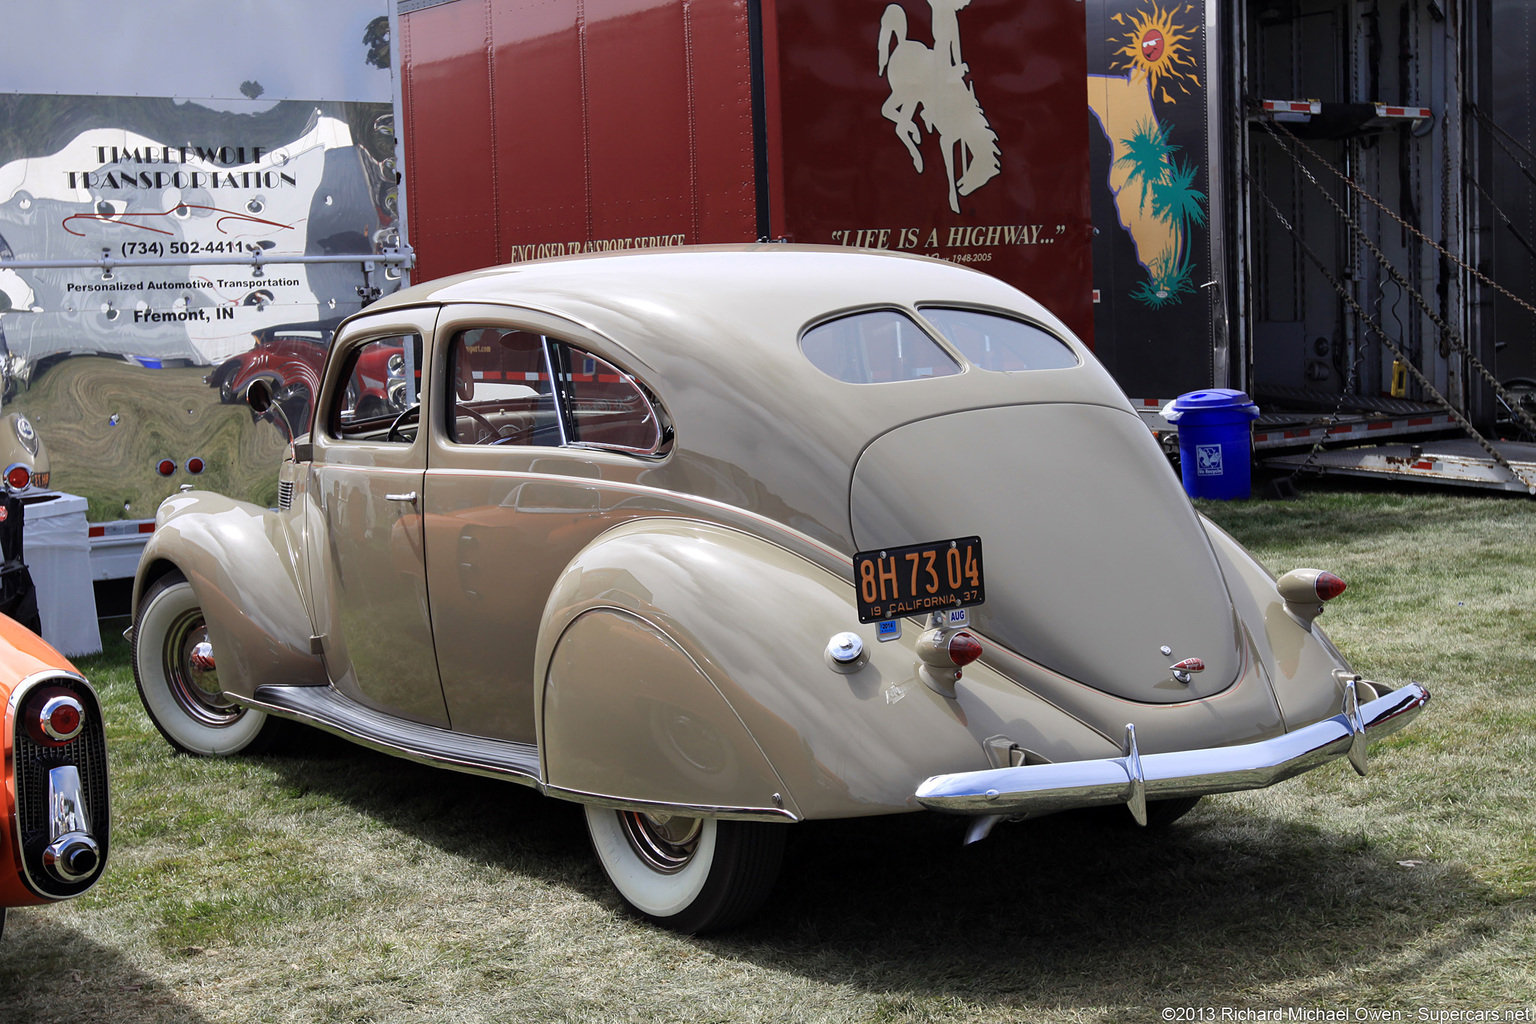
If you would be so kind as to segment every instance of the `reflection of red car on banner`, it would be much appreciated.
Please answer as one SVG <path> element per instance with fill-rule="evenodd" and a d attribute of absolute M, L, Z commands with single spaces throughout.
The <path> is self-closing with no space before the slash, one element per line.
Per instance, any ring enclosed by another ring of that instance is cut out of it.
<path fill-rule="evenodd" d="M 257 378 L 267 379 L 294 432 L 302 435 L 309 428 L 313 399 L 319 388 L 319 378 L 336 321 L 273 326 L 255 333 L 254 347 L 223 362 L 205 379 L 209 386 L 218 389 L 222 403 L 242 402 L 246 388 Z M 359 416 L 366 418 L 404 409 L 404 354 L 398 347 L 371 352 L 369 363 L 359 378 L 362 389 L 353 402 Z"/>

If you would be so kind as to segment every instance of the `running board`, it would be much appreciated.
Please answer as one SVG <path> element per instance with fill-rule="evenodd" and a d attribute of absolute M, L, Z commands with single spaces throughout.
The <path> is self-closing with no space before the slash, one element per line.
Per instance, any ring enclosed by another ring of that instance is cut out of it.
<path fill-rule="evenodd" d="M 257 688 L 253 697 L 240 699 L 241 703 L 323 729 L 366 747 L 428 765 L 518 782 L 542 788 L 538 747 L 533 744 L 466 735 L 437 727 L 404 721 L 359 704 L 329 687 L 265 685 Z"/>

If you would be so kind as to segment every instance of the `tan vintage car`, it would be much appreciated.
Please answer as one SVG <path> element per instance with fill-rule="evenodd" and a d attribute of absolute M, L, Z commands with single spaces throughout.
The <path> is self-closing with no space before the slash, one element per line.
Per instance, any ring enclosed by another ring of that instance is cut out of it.
<path fill-rule="evenodd" d="M 967 838 L 980 839 L 998 820 L 1118 803 L 1146 825 L 1172 821 L 1204 794 L 1263 787 L 1345 755 L 1363 772 L 1367 739 L 1404 726 L 1429 698 L 1416 683 L 1390 692 L 1358 676 L 1313 621 L 1343 581 L 1310 568 L 1275 579 L 1190 505 L 1152 436 L 1092 354 L 1039 304 L 994 277 L 922 257 L 764 244 L 575 257 L 509 266 L 431 282 L 385 298 L 340 326 L 321 380 L 314 426 L 281 467 L 277 510 L 194 491 L 167 499 L 135 582 L 134 665 L 144 705 L 173 746 L 206 756 L 256 750 L 289 718 L 428 764 L 504 778 L 583 805 L 596 852 L 619 894 L 642 915 L 685 932 L 728 927 L 756 910 L 773 883 L 790 823 L 931 809 L 971 817 Z M 366 417 L 356 404 L 377 351 L 403 353 L 411 402 L 403 414 Z M 266 409 L 271 393 L 255 384 L 252 405 Z"/>

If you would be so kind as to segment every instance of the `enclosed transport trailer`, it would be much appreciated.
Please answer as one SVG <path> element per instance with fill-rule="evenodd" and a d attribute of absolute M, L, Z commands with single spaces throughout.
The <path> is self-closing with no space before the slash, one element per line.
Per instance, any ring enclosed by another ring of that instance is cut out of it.
<path fill-rule="evenodd" d="M 1256 451 L 1294 469 L 1355 471 L 1528 490 L 1536 480 L 1536 451 L 1496 439 L 1530 440 L 1530 334 L 1516 323 L 1532 309 L 1528 244 L 1517 251 L 1519 210 L 1529 220 L 1529 165 L 1489 166 L 1495 144 L 1517 153 L 1521 143 L 1497 122 L 1506 119 L 1530 138 L 1529 61 L 1509 50 L 1532 4 L 1414 2 L 1386 5 L 1356 0 L 1171 4 L 1102 0 L 1087 3 L 1091 110 L 1101 133 L 1093 136 L 1097 352 L 1159 428 L 1157 410 L 1169 397 L 1194 388 L 1225 385 L 1250 392 L 1265 412 L 1253 432 Z M 1329 454 L 1322 449 L 1400 441 L 1402 450 Z M 1524 189 L 1511 189 L 1513 168 L 1524 167 Z"/>
<path fill-rule="evenodd" d="M 1489 128 L 1476 121 L 1507 73 L 1496 72 L 1493 25 L 1528 5 L 1379 4 L 1348 0 L 1229 4 L 1135 0 L 760 2 L 563 3 L 528 5 L 502 0 L 404 0 L 398 5 L 406 184 L 419 279 L 493 263 L 615 248 L 758 239 L 859 246 L 936 255 L 997 275 L 1037 297 L 1089 341 L 1156 430 L 1170 427 L 1157 412 L 1174 395 L 1211 386 L 1248 390 L 1265 410 L 1253 438 L 1261 456 L 1292 452 L 1317 469 L 1322 448 L 1398 439 L 1419 443 L 1474 430 L 1487 439 L 1521 386 L 1531 342 L 1494 324 L 1532 309 L 1484 278 L 1511 259 L 1489 235 Z M 1524 486 L 1525 473 L 1483 446 L 1491 477 Z"/>
<path fill-rule="evenodd" d="M 404 0 L 398 4 L 406 206 L 419 281 L 486 265 L 571 253 L 681 244 L 767 240 L 883 249 L 934 256 L 985 271 L 1028 290 L 1085 339 L 1093 329 L 1087 126 L 1083 98 L 1086 52 L 1081 0 L 1003 0 L 824 3 L 813 0 L 671 0 L 642 4 L 619 0 L 531 4 L 508 0 Z"/>

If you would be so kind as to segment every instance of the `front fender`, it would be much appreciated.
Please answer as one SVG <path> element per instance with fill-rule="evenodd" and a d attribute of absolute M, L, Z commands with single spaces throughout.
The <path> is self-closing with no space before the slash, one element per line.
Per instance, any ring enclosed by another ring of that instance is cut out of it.
<path fill-rule="evenodd" d="M 967 668 L 952 700 L 930 689 L 917 676 L 917 624 L 907 619 L 901 639 L 880 644 L 873 625 L 859 625 L 851 582 L 756 536 L 695 520 L 634 520 L 600 536 L 577 556 L 553 587 L 542 624 L 534 667 L 542 681 L 536 709 L 545 778 L 552 792 L 635 803 L 647 800 L 730 811 L 778 808 L 790 817 L 831 818 L 915 810 L 914 789 L 931 774 L 991 767 L 983 741 L 1001 735 L 1054 761 L 1118 754 L 1109 740 L 979 662 Z M 823 658 L 831 636 L 846 629 L 862 636 L 870 659 L 852 674 L 834 671 Z M 657 721 L 683 729 L 684 742 L 658 734 Z M 719 751 L 714 759 L 687 756 L 690 750 Z M 678 757 L 699 769 L 679 773 Z M 727 769 L 734 784 L 717 784 Z"/>
<path fill-rule="evenodd" d="M 324 685 L 328 682 L 323 660 L 311 652 L 312 621 L 305 597 L 304 560 L 301 544 L 278 513 L 210 492 L 192 491 L 168 497 L 158 508 L 156 529 L 141 559 L 134 586 L 134 622 L 148 587 L 174 568 L 188 580 L 202 607 L 225 691 L 234 696 L 252 696 L 257 685 L 277 682 L 289 685 Z"/>

